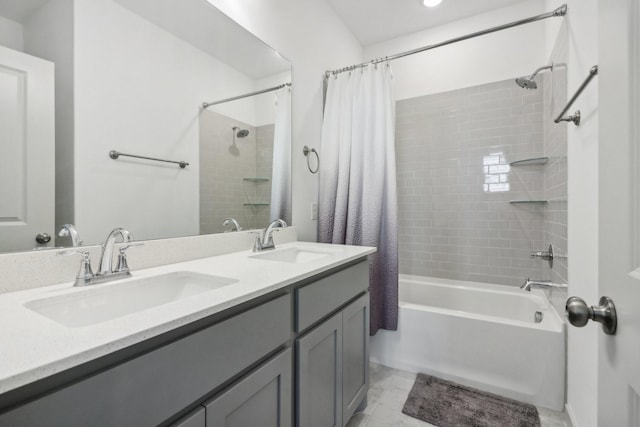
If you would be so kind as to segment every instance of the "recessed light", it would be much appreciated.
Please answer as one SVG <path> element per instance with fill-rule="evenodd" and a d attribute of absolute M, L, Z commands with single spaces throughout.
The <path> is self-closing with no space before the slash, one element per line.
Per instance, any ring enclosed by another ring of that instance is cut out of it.
<path fill-rule="evenodd" d="M 422 0 L 424 6 L 429 7 L 434 7 L 438 5 L 443 1 L 441 0 Z"/>

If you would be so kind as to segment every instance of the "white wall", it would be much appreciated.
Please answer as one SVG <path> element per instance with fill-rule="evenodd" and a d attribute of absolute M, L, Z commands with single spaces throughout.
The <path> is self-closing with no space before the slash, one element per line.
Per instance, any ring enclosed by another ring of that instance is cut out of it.
<path fill-rule="evenodd" d="M 23 51 L 23 26 L 19 23 L 1 16 L 0 17 L 0 45 L 7 47 L 14 50 Z"/>
<path fill-rule="evenodd" d="M 545 21 L 539 21 L 507 30 L 501 31 L 396 60 L 392 62 L 395 79 L 396 99 L 400 100 L 494 82 L 531 74 L 537 68 L 546 64 L 549 56 L 545 51 Z M 536 0 L 525 2 L 430 29 L 365 47 L 364 52 L 364 59 L 369 60 L 407 51 L 499 25 L 540 14 L 552 10 L 557 6 L 546 8 L 544 2 Z"/>
<path fill-rule="evenodd" d="M 569 112 L 580 108 L 583 120 L 578 128 L 572 124 L 567 125 L 568 137 L 568 244 L 569 266 L 568 270 L 569 294 L 582 297 L 590 304 L 597 303 L 598 253 L 598 105 L 597 82 L 592 82 Z M 593 327 L 577 328 L 568 326 L 568 370 L 567 407 L 575 427 L 597 426 L 597 345 L 599 328 Z M 569 36 L 568 88 L 570 97 L 586 77 L 590 68 L 598 63 L 598 0 L 568 0 L 567 21 Z M 547 40 L 553 40 L 556 28 L 549 24 Z M 548 8 L 558 6 L 554 0 L 546 0 Z"/>
<path fill-rule="evenodd" d="M 110 224 L 116 224 L 130 230 L 137 239 L 156 238 L 197 234 L 199 226 L 198 179 L 198 119 L 201 103 L 250 92 L 255 88 L 253 80 L 134 14 L 111 0 L 75 1 L 75 84 L 76 122 L 75 175 L 76 224 L 87 244 L 101 241 L 109 231 Z M 110 159 L 107 154 L 112 149 L 155 157 L 189 161 L 190 167 L 181 170 L 177 165 L 133 161 L 122 158 L 116 161 Z M 226 107 L 237 117 L 249 114 L 247 122 L 255 121 L 255 110 L 251 99 Z"/>
<path fill-rule="evenodd" d="M 310 220 L 310 205 L 317 202 L 317 175 L 312 175 L 307 171 L 306 160 L 302 153 L 302 146 L 319 147 L 322 118 L 322 76 L 325 70 L 361 62 L 362 50 L 358 42 L 324 1 L 272 0 L 239 0 L 231 2 L 222 0 L 210 0 L 214 5 L 241 25 L 276 49 L 293 64 L 292 77 L 294 88 L 292 94 L 292 148 L 293 222 L 296 226 L 301 240 L 316 240 L 317 221 Z"/>
<path fill-rule="evenodd" d="M 51 0 L 33 14 L 24 25 L 24 44 L 25 52 L 54 62 L 55 66 L 55 85 L 56 89 L 55 106 L 55 152 L 55 195 L 55 225 L 57 230 L 62 224 L 74 222 L 74 117 L 73 26 L 73 0 Z"/>

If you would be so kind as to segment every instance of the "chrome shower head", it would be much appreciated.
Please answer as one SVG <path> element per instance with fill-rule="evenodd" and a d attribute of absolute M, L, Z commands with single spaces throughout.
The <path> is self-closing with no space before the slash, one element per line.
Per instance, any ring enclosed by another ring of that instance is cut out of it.
<path fill-rule="evenodd" d="M 236 126 L 235 125 L 232 129 L 234 130 L 235 134 L 236 137 L 240 138 L 244 138 L 248 136 L 249 134 L 249 130 L 245 129 L 242 129 Z"/>
<path fill-rule="evenodd" d="M 530 76 L 520 77 L 515 79 L 516 84 L 522 88 L 527 89 L 537 89 L 537 84 L 534 79 L 536 75 L 542 71 L 549 69 L 553 71 L 553 64 L 541 67 L 534 71 L 534 73 Z"/>
<path fill-rule="evenodd" d="M 525 89 L 537 89 L 537 84 L 533 78 L 529 77 L 520 77 L 515 79 L 517 85 Z"/>

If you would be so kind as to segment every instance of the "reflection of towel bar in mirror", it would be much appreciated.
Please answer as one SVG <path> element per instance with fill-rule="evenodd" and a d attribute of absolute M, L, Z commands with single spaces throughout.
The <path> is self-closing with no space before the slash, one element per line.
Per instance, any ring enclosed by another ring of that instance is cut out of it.
<path fill-rule="evenodd" d="M 306 144 L 303 148 L 303 154 L 306 156 L 307 160 L 307 166 L 310 172 L 313 174 L 317 173 L 319 169 L 319 165 L 320 161 L 318 152 L 313 148 L 309 148 Z M 317 161 L 317 164 L 315 170 L 311 167 L 310 160 L 309 161 L 310 156 L 309 155 L 310 153 L 314 153 L 316 157 Z"/>
<path fill-rule="evenodd" d="M 109 157 L 113 159 L 117 159 L 121 156 L 137 158 L 142 159 L 162 162 L 179 164 L 180 168 L 184 168 L 190 164 L 185 161 L 177 161 L 161 159 L 152 157 L 129 154 L 119 152 L 115 150 L 111 150 L 109 153 Z"/>

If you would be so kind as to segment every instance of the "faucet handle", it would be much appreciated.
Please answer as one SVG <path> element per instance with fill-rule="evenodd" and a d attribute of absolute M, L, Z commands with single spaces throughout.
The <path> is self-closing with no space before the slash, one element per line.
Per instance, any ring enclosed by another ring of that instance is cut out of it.
<path fill-rule="evenodd" d="M 252 251 L 254 252 L 258 252 L 262 250 L 262 246 L 261 233 L 257 231 L 251 231 L 247 234 L 253 235 L 254 237 L 254 245 Z"/>
<path fill-rule="evenodd" d="M 73 250 L 67 250 L 58 252 L 57 253 L 58 256 L 65 256 L 78 255 L 82 257 L 81 265 L 75 279 L 74 286 L 84 286 L 90 284 L 90 282 L 95 276 L 92 270 L 91 264 L 90 255 L 89 251 Z"/>
<path fill-rule="evenodd" d="M 87 261 L 88 259 L 90 262 L 90 255 L 89 251 L 79 250 L 65 250 L 57 252 L 58 257 L 59 256 L 65 256 L 78 255 L 82 257 L 83 257 L 83 261 Z"/>
<path fill-rule="evenodd" d="M 123 253 L 128 249 L 132 247 L 143 246 L 146 244 L 142 242 L 131 242 L 125 246 L 120 247 L 119 249 L 120 253 Z"/>
<path fill-rule="evenodd" d="M 127 260 L 126 255 L 126 250 L 131 247 L 142 246 L 145 244 L 141 242 L 134 242 L 119 248 L 119 252 L 117 264 L 116 268 L 114 272 L 117 273 L 126 273 L 130 271 Z"/>

